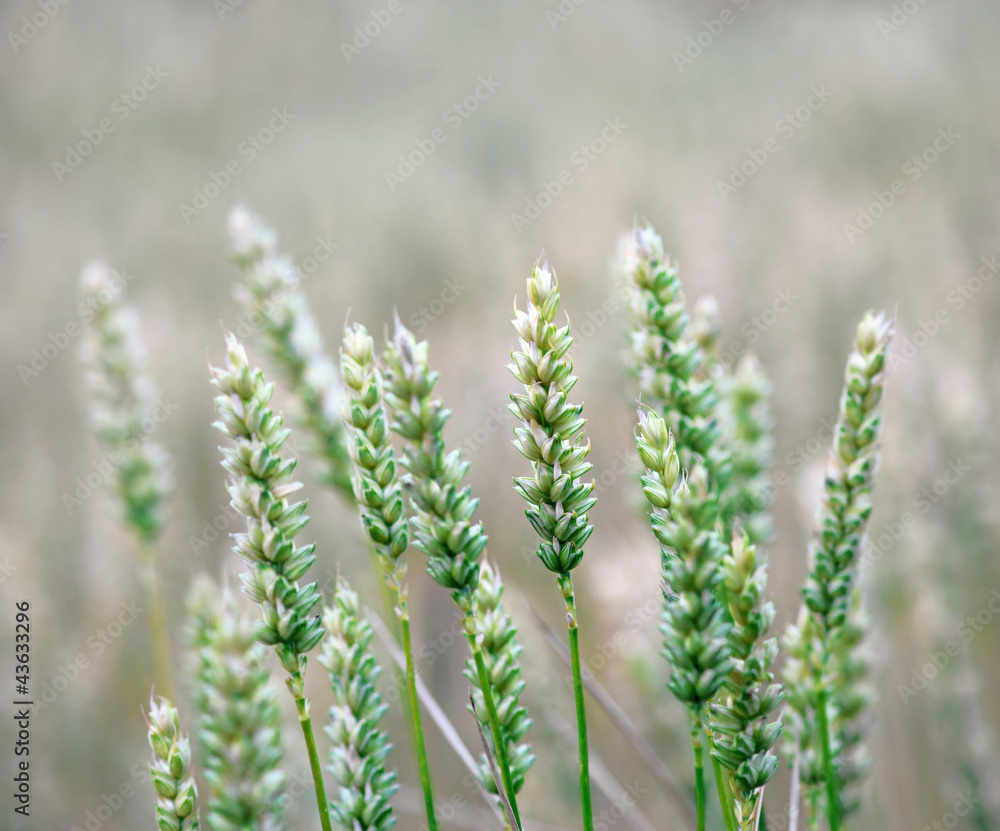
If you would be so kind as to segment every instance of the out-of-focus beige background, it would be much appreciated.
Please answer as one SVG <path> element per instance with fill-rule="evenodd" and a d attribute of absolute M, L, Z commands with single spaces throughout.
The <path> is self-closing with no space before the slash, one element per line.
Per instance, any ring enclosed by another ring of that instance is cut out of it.
<path fill-rule="evenodd" d="M 221 328 L 239 325 L 225 230 L 226 211 L 245 202 L 277 228 L 283 248 L 302 266 L 315 250 L 332 250 L 304 287 L 331 350 L 347 313 L 379 333 L 393 311 L 430 342 L 441 393 L 454 412 L 447 434 L 471 462 L 469 478 L 525 644 L 526 693 L 538 758 L 521 803 L 525 816 L 576 828 L 574 753 L 558 739 L 558 719 L 572 720 L 571 691 L 531 621 L 528 600 L 561 629 L 556 583 L 532 555 L 533 537 L 509 481 L 526 468 L 510 441 L 511 304 L 543 249 L 562 282 L 563 305 L 580 335 L 575 355 L 600 490 L 594 534 L 579 575 L 584 658 L 689 787 L 691 778 L 684 711 L 667 693 L 656 625 L 657 552 L 643 517 L 631 442 L 635 392 L 622 367 L 625 313 L 610 270 L 618 236 L 641 215 L 655 224 L 679 264 L 688 300 L 712 292 L 723 310 L 725 353 L 755 350 L 774 382 L 775 468 L 790 477 L 777 491 L 769 573 L 781 629 L 793 618 L 844 362 L 857 319 L 873 305 L 894 314 L 899 332 L 887 400 L 884 456 L 871 530 L 883 543 L 866 558 L 879 704 L 869 733 L 874 775 L 857 828 L 915 830 L 949 818 L 971 787 L 983 800 L 958 828 L 985 828 L 997 818 L 998 648 L 997 465 L 998 182 L 1000 61 L 997 5 L 985 2 L 570 2 L 265 2 L 228 0 L 118 4 L 17 0 L 0 11 L 0 374 L 2 678 L 11 679 L 14 600 L 32 602 L 34 690 L 64 690 L 32 718 L 33 812 L 26 822 L 9 808 L 12 741 L 3 740 L 2 828 L 83 829 L 104 803 L 118 805 L 101 829 L 153 828 L 153 791 L 139 779 L 148 754 L 140 708 L 148 700 L 151 670 L 145 620 L 108 629 L 140 594 L 132 539 L 119 530 L 106 484 L 70 510 L 64 503 L 105 454 L 89 433 L 77 349 L 77 274 L 96 257 L 129 275 L 128 296 L 141 313 L 154 379 L 176 409 L 155 434 L 173 455 L 177 487 L 161 552 L 179 667 L 185 591 L 195 574 L 236 571 L 224 536 L 204 548 L 191 543 L 227 508 L 205 360 L 222 360 Z M 451 607 L 413 552 L 411 576 L 421 674 L 475 747 Z M 324 584 L 339 567 L 373 603 L 378 593 L 352 512 L 318 484 L 308 459 L 301 465 Z M 658 829 L 674 827 L 674 814 L 635 755 L 592 705 L 593 748 L 621 784 L 641 790 L 638 807 Z M 429 727 L 438 796 L 472 827 L 488 827 L 456 757 Z M 398 705 L 388 718 L 401 780 L 400 828 L 417 828 L 416 772 Z M 772 829 L 786 827 L 788 773 L 785 764 L 766 795 Z M 288 809 L 295 828 L 315 827 L 315 806 L 300 792 Z M 300 738 L 288 730 L 286 762 L 293 775 L 305 770 Z M 321 672 L 310 686 L 319 722 L 327 709 Z M 643 827 L 637 817 L 606 813 L 605 828 Z M 9 737 L 11 689 L 4 680 L 2 733 Z"/>

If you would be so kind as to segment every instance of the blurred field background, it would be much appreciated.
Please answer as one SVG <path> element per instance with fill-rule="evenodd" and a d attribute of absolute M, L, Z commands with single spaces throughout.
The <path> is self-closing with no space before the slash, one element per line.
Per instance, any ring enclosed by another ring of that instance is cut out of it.
<path fill-rule="evenodd" d="M 222 360 L 221 325 L 239 327 L 225 228 L 227 210 L 244 202 L 277 227 L 283 248 L 301 265 L 323 239 L 335 247 L 304 285 L 331 351 L 347 314 L 379 333 L 393 311 L 429 341 L 442 395 L 454 412 L 447 435 L 471 462 L 469 477 L 521 634 L 536 763 L 521 801 L 523 814 L 563 828 L 578 827 L 574 751 L 559 743 L 559 720 L 573 721 L 566 677 L 532 624 L 529 601 L 561 632 L 561 607 L 554 581 L 533 556 L 533 535 L 509 480 L 527 469 L 510 442 L 511 305 L 543 248 L 562 283 L 563 306 L 581 335 L 574 353 L 600 490 L 594 534 L 579 575 L 583 657 L 688 787 L 692 780 L 684 711 L 667 693 L 656 622 L 658 556 L 645 522 L 633 457 L 634 386 L 623 371 L 625 313 L 610 269 L 618 238 L 640 215 L 655 224 L 680 267 L 688 301 L 711 292 L 723 309 L 723 350 L 756 352 L 774 381 L 775 468 L 789 477 L 777 490 L 769 572 L 781 629 L 794 617 L 842 374 L 857 319 L 873 305 L 895 314 L 898 332 L 872 533 L 881 546 L 866 569 L 879 700 L 870 736 L 874 775 L 858 828 L 916 831 L 949 816 L 971 788 L 981 802 L 958 828 L 999 827 L 1000 625 L 988 607 L 998 588 L 998 281 L 982 261 L 999 255 L 997 159 L 1000 155 L 1000 8 L 993 2 L 599 2 L 400 2 L 388 25 L 353 55 L 342 48 L 388 2 L 148 2 L 126 6 L 75 0 L 50 15 L 36 2 L 17 0 L 0 10 L 0 370 L 5 393 L 0 400 L 2 677 L 11 679 L 14 600 L 32 601 L 35 695 L 83 654 L 89 663 L 32 722 L 33 817 L 10 826 L 6 772 L 0 827 L 70 830 L 128 783 L 137 786 L 101 828 L 153 828 L 153 792 L 134 773 L 149 757 L 139 708 L 148 701 L 152 665 L 144 617 L 98 651 L 99 635 L 140 592 L 132 539 L 119 529 L 108 485 L 69 510 L 64 503 L 105 454 L 89 433 L 75 337 L 33 375 L 20 370 L 78 318 L 77 280 L 82 266 L 98 257 L 131 276 L 127 294 L 141 313 L 154 379 L 176 409 L 154 435 L 174 455 L 176 488 L 162 559 L 178 667 L 182 667 L 183 596 L 196 573 L 232 574 L 236 568 L 225 535 L 203 547 L 192 543 L 227 507 L 205 359 Z M 413 552 L 410 572 L 420 671 L 472 747 L 476 747 L 451 607 Z M 310 460 L 302 460 L 321 584 L 339 568 L 376 607 L 377 588 L 353 512 L 317 483 Z M 680 827 L 642 763 L 592 704 L 593 749 L 621 783 L 644 792 L 637 805 L 656 828 Z M 429 726 L 437 796 L 457 809 L 453 827 L 492 827 L 454 754 Z M 417 775 L 398 706 L 388 718 L 403 790 L 396 804 L 416 808 Z M 436 129 L 447 139 L 401 183 L 385 176 Z M 527 226 L 511 219 L 566 169 L 573 179 Z M 788 772 L 784 766 L 766 793 L 772 829 L 787 827 Z M 726 199 L 718 186 L 768 142 L 778 149 Z M 860 235 L 847 229 L 896 179 L 906 188 Z M 235 159 L 241 171 L 194 215 L 181 213 L 219 172 Z M 71 167 L 66 153 L 106 118 L 112 127 L 90 154 Z M 458 126 L 452 107 L 474 93 L 483 76 L 499 84 Z M 277 108 L 288 122 L 251 160 L 243 142 L 267 128 Z M 318 828 L 309 793 L 290 800 L 295 829 Z M 314 662 L 310 688 L 316 721 L 326 720 L 325 677 Z M 300 736 L 288 730 L 286 766 L 293 774 L 306 770 Z M 952 136 L 934 163 L 903 168 L 939 137 Z M 645 828 L 637 818 L 607 814 L 607 828 Z M 615 119 L 620 127 L 600 153 L 596 140 Z M 400 829 L 416 829 L 420 816 L 400 811 Z M 49 18 L 28 39 L 23 17 Z M 2 735 L 13 725 L 5 687 Z"/>

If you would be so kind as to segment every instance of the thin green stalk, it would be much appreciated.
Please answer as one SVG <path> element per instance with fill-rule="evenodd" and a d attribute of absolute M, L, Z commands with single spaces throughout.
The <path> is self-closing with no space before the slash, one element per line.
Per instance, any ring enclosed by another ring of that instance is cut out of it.
<path fill-rule="evenodd" d="M 397 613 L 401 625 L 402 645 L 406 663 L 406 680 L 412 726 L 428 823 L 430 831 L 439 831 L 435 812 L 433 791 L 423 732 L 417 692 L 408 613 L 404 598 L 400 598 Z"/>
<path fill-rule="evenodd" d="M 827 814 L 829 831 L 840 831 L 840 805 L 831 747 L 830 733 L 827 712 L 827 700 L 828 694 L 825 689 L 821 689 L 818 695 L 817 707 L 818 725 L 821 741 L 823 762 L 827 801 Z"/>
<path fill-rule="evenodd" d="M 705 831 L 706 825 L 706 794 L 703 764 L 703 730 L 699 718 L 693 717 L 691 737 L 694 754 L 695 790 L 696 796 L 697 831 Z"/>
<path fill-rule="evenodd" d="M 519 829 L 521 822 L 511 775 L 508 755 L 492 693 L 492 686 L 477 638 L 477 634 L 469 634 L 470 647 L 478 674 L 480 686 L 486 706 L 495 748 L 496 748 L 504 788 Z"/>
<path fill-rule="evenodd" d="M 714 754 L 714 742 L 710 733 L 708 734 L 709 744 L 709 754 L 712 758 L 715 780 L 721 808 L 727 831 L 736 831 L 735 821 L 732 802 L 729 793 L 726 781 L 723 776 L 722 767 L 719 761 Z"/>
<path fill-rule="evenodd" d="M 299 720 L 306 743 L 314 785 L 321 824 L 323 831 L 332 831 L 329 808 L 324 784 L 322 771 L 316 746 L 309 713 L 308 700 L 303 697 L 295 697 Z"/>
<path fill-rule="evenodd" d="M 569 592 L 564 592 L 566 608 L 577 723 L 579 759 L 581 804 L 584 831 L 594 831 L 589 767 L 589 749 L 579 646 L 579 634 L 571 575 L 566 574 Z"/>
<path fill-rule="evenodd" d="M 164 696 L 173 701 L 175 688 L 171 656 L 170 639 L 156 564 L 155 550 L 151 542 L 143 541 L 141 545 L 141 555 L 143 563 L 141 567 L 141 578 L 147 603 L 149 607 L 148 623 L 154 654 L 155 677 L 161 682 Z"/>

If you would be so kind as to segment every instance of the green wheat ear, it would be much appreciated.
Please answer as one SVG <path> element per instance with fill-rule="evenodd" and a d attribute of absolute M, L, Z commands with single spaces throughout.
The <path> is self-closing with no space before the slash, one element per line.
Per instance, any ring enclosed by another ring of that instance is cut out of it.
<path fill-rule="evenodd" d="M 206 825 L 213 831 L 238 831 L 250 827 L 264 831 L 279 831 L 285 827 L 282 817 L 284 803 L 285 775 L 279 767 L 283 754 L 281 744 L 281 715 L 275 692 L 270 686 L 263 645 L 258 644 L 255 624 L 250 617 L 241 613 L 235 598 L 227 588 L 221 592 L 212 580 L 204 577 L 197 581 L 189 594 L 189 639 L 196 653 L 196 682 L 194 702 L 199 714 L 198 749 L 209 794 L 206 805 Z"/>
<path fill-rule="evenodd" d="M 147 720 L 149 741 L 152 751 L 150 770 L 153 785 L 157 795 L 156 818 L 157 826 L 160 831 L 199 831 L 197 789 L 193 776 L 192 756 L 189 740 L 180 730 L 178 712 L 169 700 L 162 697 L 151 697 Z"/>
<path fill-rule="evenodd" d="M 282 426 L 282 417 L 268 406 L 274 390 L 259 369 L 251 369 L 245 351 L 232 334 L 226 334 L 226 367 L 211 368 L 212 382 L 221 393 L 215 399 L 219 420 L 213 425 L 233 440 L 233 446 L 222 449 L 224 467 L 230 474 L 228 487 L 233 506 L 246 520 L 246 533 L 234 535 L 235 549 L 251 570 L 240 575 L 246 594 L 260 606 L 263 617 L 257 636 L 262 643 L 274 646 L 284 669 L 289 673 L 288 684 L 295 698 L 301 698 L 307 653 L 323 638 L 322 622 L 308 615 L 321 599 L 315 582 L 302 587 L 297 584 L 315 561 L 313 544 L 296 548 L 294 537 L 307 523 L 306 502 L 289 503 L 288 497 L 302 486 L 291 479 L 297 459 L 281 457 L 281 449 L 291 433 Z"/>
<path fill-rule="evenodd" d="M 858 780 L 862 769 L 854 762 L 862 755 L 862 717 L 871 697 L 862 686 L 856 686 L 865 672 L 862 629 L 857 589 L 860 553 L 863 547 L 878 464 L 886 365 L 893 324 L 882 314 L 866 313 L 858 327 L 855 345 L 847 363 L 834 438 L 827 465 L 822 499 L 818 513 L 818 535 L 811 548 L 811 568 L 803 590 L 804 606 L 798 626 L 790 629 L 786 641 L 793 659 L 785 667 L 790 706 L 803 751 L 802 781 L 814 815 L 818 810 L 821 784 L 824 788 L 826 812 L 831 831 L 839 830 L 843 815 L 853 808 L 849 791 L 846 801 L 841 794 Z"/>
<path fill-rule="evenodd" d="M 237 296 L 260 342 L 299 401 L 302 409 L 301 421 L 315 441 L 315 452 L 325 466 L 324 480 L 352 499 L 351 472 L 344 426 L 341 419 L 343 394 L 334 364 L 324 350 L 322 338 L 309 310 L 305 297 L 300 288 L 301 278 L 291 260 L 277 254 L 277 234 L 243 206 L 230 212 L 228 224 L 233 259 L 242 270 L 244 283 L 237 288 Z"/>
<path fill-rule="evenodd" d="M 82 357 L 86 368 L 85 377 L 90 394 L 90 413 L 94 431 L 108 449 L 119 454 L 122 460 L 114 466 L 116 487 L 124 508 L 124 518 L 146 544 L 154 543 L 165 522 L 165 506 L 171 490 L 168 457 L 162 446 L 148 438 L 149 426 L 157 423 L 157 391 L 148 374 L 145 348 L 140 335 L 140 322 L 135 310 L 121 303 L 121 288 L 114 285 L 112 272 L 103 264 L 92 264 L 81 275 L 81 296 L 95 312 L 90 325 L 85 328 L 82 343 Z"/>
<path fill-rule="evenodd" d="M 121 301 L 122 286 L 115 284 L 116 276 L 104 264 L 93 264 L 84 270 L 81 279 L 81 294 L 85 304 L 93 310 L 93 317 L 83 334 L 82 357 L 86 367 L 85 378 L 90 391 L 90 413 L 94 430 L 110 453 L 114 471 L 114 480 L 125 521 L 138 535 L 142 567 L 141 577 L 149 608 L 148 620 L 153 646 L 157 683 L 170 696 L 174 691 L 170 639 L 158 575 L 156 544 L 165 522 L 166 503 L 171 491 L 168 456 L 162 447 L 147 436 L 170 412 L 170 405 L 157 399 L 156 389 L 147 372 L 145 348 L 139 333 L 140 325 L 137 313 Z"/>
<path fill-rule="evenodd" d="M 487 561 L 480 566 L 480 577 L 475 596 L 475 613 L 478 630 L 482 635 L 482 653 L 496 700 L 496 707 L 507 749 L 513 788 L 516 794 L 522 790 L 527 772 L 535 760 L 530 744 L 521 743 L 532 724 L 526 709 L 518 700 L 525 687 L 518 661 L 522 648 L 517 642 L 517 631 L 502 600 L 504 587 L 499 574 Z M 471 659 L 467 659 L 464 674 L 473 686 L 475 709 L 485 730 L 490 729 L 486 719 L 486 707 L 479 684 L 477 669 Z M 478 778 L 486 790 L 497 794 L 496 784 L 487 759 L 484 753 L 480 760 Z"/>
<path fill-rule="evenodd" d="M 767 475 L 771 467 L 773 452 L 773 424 L 769 408 L 771 386 L 764 370 L 754 356 L 748 354 L 740 361 L 732 375 L 722 375 L 716 381 L 722 392 L 720 419 L 723 444 L 731 451 L 731 478 L 722 495 L 721 515 L 723 528 L 731 528 L 734 521 L 739 521 L 753 545 L 767 544 L 771 534 L 771 522 L 768 511 L 772 502 Z"/>
<path fill-rule="evenodd" d="M 780 721 L 768 722 L 770 715 L 782 699 L 781 686 L 773 683 L 771 667 L 778 653 L 777 639 L 765 637 L 774 620 L 775 611 L 772 603 L 763 599 L 767 575 L 747 534 L 736 532 L 722 566 L 728 607 L 733 621 L 729 636 L 733 667 L 724 683 L 724 701 L 711 707 L 711 727 L 715 737 L 714 755 L 728 771 L 735 801 L 735 817 L 742 831 L 753 831 L 764 787 L 778 767 L 778 757 L 771 751 L 783 729 Z"/>
<path fill-rule="evenodd" d="M 540 539 L 536 554 L 544 566 L 554 574 L 564 601 L 570 647 L 577 721 L 581 807 L 584 831 L 593 830 L 587 728 L 579 649 L 579 630 L 573 571 L 582 562 L 585 544 L 593 532 L 588 513 L 595 504 L 593 480 L 583 480 L 593 467 L 587 460 L 591 445 L 583 437 L 586 424 L 582 405 L 573 404 L 567 399 L 577 381 L 568 352 L 573 342 L 568 323 L 560 328 L 556 323 L 560 297 L 557 280 L 546 262 L 538 262 L 527 280 L 526 311 L 516 308 L 513 323 L 519 342 L 508 368 L 523 387 L 523 393 L 512 393 L 509 407 L 521 424 L 514 429 L 514 444 L 531 465 L 532 475 L 515 478 L 515 489 L 529 504 L 524 514 Z"/>
<path fill-rule="evenodd" d="M 386 760 L 391 746 L 378 724 L 388 708 L 377 691 L 375 684 L 381 672 L 370 649 L 373 628 L 361 615 L 358 597 L 343 578 L 338 577 L 332 605 L 324 610 L 323 621 L 326 633 L 319 662 L 327 671 L 333 692 L 333 702 L 325 730 L 332 743 L 328 767 L 340 786 L 338 798 L 331 803 L 332 812 L 345 831 L 389 831 L 396 823 L 389 801 L 397 789 L 395 772 L 386 768 Z"/>
<path fill-rule="evenodd" d="M 323 637 L 323 627 L 318 615 L 309 616 L 321 599 L 315 582 L 300 587 L 299 582 L 315 561 L 314 544 L 296 547 L 295 536 L 307 523 L 305 502 L 289 503 L 288 497 L 302 487 L 291 479 L 297 459 L 281 457 L 281 449 L 291 433 L 282 426 L 282 416 L 269 408 L 274 386 L 266 382 L 260 369 L 251 369 L 245 350 L 231 333 L 227 333 L 225 367 L 210 367 L 212 382 L 219 392 L 215 400 L 219 420 L 213 425 L 233 440 L 233 446 L 222 448 L 223 466 L 229 473 L 228 487 L 233 508 L 246 519 L 246 533 L 234 535 L 235 550 L 250 569 L 240 575 L 244 592 L 259 606 L 262 616 L 256 635 L 262 643 L 273 646 L 287 676 L 285 680 L 295 702 L 311 768 L 316 799 L 323 831 L 330 831 L 331 825 L 323 778 L 304 689 L 308 653 Z"/>
<path fill-rule="evenodd" d="M 717 590 L 723 578 L 721 565 L 727 550 L 714 527 L 718 499 L 708 490 L 705 469 L 699 464 L 690 471 L 686 480 L 679 475 L 680 465 L 674 442 L 664 419 L 654 412 L 640 411 L 635 438 L 640 459 L 645 469 L 642 479 L 644 491 L 651 508 L 650 519 L 653 532 L 660 544 L 664 580 L 668 595 L 663 614 L 664 655 L 671 666 L 670 691 L 688 706 L 694 727 L 701 729 L 705 707 L 721 688 L 732 668 L 729 643 L 730 625 L 725 621 Z"/>

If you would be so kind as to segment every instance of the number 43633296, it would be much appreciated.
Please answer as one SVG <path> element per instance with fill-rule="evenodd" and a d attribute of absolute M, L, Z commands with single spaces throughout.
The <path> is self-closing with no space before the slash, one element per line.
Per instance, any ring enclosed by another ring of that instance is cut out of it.
<path fill-rule="evenodd" d="M 15 649 L 17 662 L 16 671 L 16 682 L 23 686 L 28 684 L 30 651 L 29 605 L 28 601 L 15 603 L 17 611 L 15 619 Z"/>

